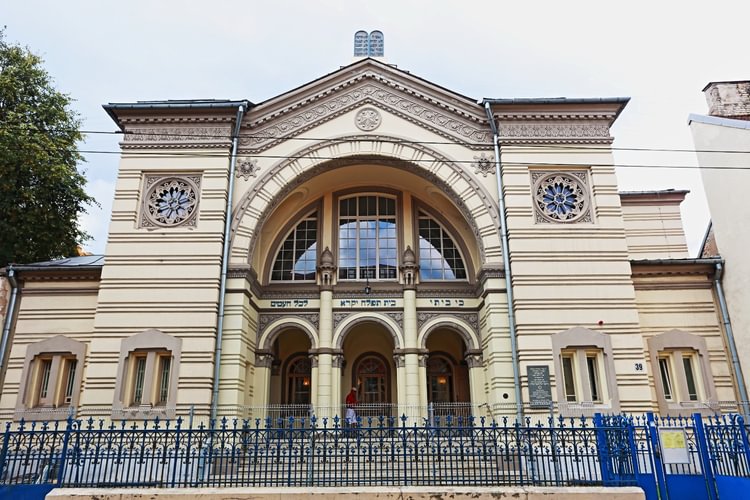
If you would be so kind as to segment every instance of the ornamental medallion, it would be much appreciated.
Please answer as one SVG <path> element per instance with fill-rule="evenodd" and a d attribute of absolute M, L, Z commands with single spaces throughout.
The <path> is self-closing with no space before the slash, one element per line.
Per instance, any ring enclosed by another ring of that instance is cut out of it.
<path fill-rule="evenodd" d="M 376 129 L 381 123 L 381 117 L 379 112 L 373 108 L 364 108 L 355 115 L 355 123 L 358 128 L 363 131 L 371 131 Z"/>

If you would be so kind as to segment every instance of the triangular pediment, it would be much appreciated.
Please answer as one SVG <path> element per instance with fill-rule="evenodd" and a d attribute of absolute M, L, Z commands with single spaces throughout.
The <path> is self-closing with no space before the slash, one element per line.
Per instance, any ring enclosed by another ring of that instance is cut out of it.
<path fill-rule="evenodd" d="M 367 105 L 398 116 L 446 138 L 474 149 L 486 149 L 491 143 L 491 134 L 483 107 L 471 98 L 453 92 L 406 72 L 372 59 L 364 59 L 314 81 L 252 107 L 243 125 L 250 128 L 241 141 L 242 152 L 255 153 L 268 149 L 284 140 L 302 133 L 352 110 Z"/>

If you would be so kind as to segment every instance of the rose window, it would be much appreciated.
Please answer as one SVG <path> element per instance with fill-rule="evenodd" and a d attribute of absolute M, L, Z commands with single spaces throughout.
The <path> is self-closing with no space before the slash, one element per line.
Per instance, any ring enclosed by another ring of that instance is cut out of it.
<path fill-rule="evenodd" d="M 197 205 L 197 189 L 185 179 L 171 178 L 159 181 L 148 192 L 146 203 L 147 216 L 153 223 L 163 226 L 176 226 L 192 219 Z"/>
<path fill-rule="evenodd" d="M 570 175 L 554 174 L 544 177 L 536 183 L 535 194 L 535 202 L 540 213 L 547 220 L 558 222 L 570 222 L 578 219 L 588 212 L 587 199 L 582 183 L 576 178 Z"/>

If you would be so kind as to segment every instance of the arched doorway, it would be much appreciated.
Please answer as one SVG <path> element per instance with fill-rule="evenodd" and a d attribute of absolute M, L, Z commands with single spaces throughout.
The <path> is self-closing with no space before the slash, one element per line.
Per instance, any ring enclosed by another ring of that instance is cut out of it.
<path fill-rule="evenodd" d="M 392 358 L 394 347 L 394 341 L 389 331 L 382 324 L 366 321 L 355 325 L 347 332 L 343 342 L 344 365 L 342 372 L 342 402 L 352 387 L 357 387 L 357 415 L 363 418 L 394 415 L 396 395 L 396 368 Z"/>
<path fill-rule="evenodd" d="M 352 373 L 352 386 L 358 388 L 358 399 L 361 404 L 366 405 L 379 405 L 390 404 L 391 400 L 390 393 L 390 370 L 387 362 L 379 353 L 369 352 L 362 355 L 355 361 Z"/>
<path fill-rule="evenodd" d="M 309 351 L 311 347 L 310 339 L 305 332 L 298 328 L 290 328 L 279 333 L 272 344 L 273 362 L 271 367 L 269 409 L 267 415 L 273 418 L 304 417 L 309 417 L 312 398 L 312 363 L 309 357 Z"/>
<path fill-rule="evenodd" d="M 428 352 L 426 364 L 427 399 L 432 415 L 439 416 L 468 417 L 473 413 L 471 402 L 468 367 L 465 360 L 466 350 L 466 345 L 462 335 L 448 327 L 440 327 L 430 333 L 426 340 L 425 346 Z"/>

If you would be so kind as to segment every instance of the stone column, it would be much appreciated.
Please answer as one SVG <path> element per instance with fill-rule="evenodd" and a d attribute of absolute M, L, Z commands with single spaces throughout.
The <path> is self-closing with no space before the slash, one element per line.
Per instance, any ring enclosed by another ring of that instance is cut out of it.
<path fill-rule="evenodd" d="M 338 415 L 339 417 L 343 418 L 343 414 L 341 397 L 342 391 L 342 370 L 344 362 L 343 352 L 339 350 L 333 350 L 332 359 L 331 382 L 331 398 L 332 416 Z"/>
<path fill-rule="evenodd" d="M 248 415 L 252 419 L 256 418 L 265 419 L 267 416 L 266 410 L 269 400 L 269 394 L 271 370 L 274 359 L 273 353 L 265 350 L 257 350 L 255 354 L 255 365 L 253 381 L 253 395 L 252 400 L 254 408 L 252 415 Z"/>
<path fill-rule="evenodd" d="M 481 349 L 472 349 L 467 351 L 464 358 L 467 364 L 468 369 L 470 392 L 470 399 L 474 407 L 472 413 L 478 417 L 482 415 L 477 407 L 478 403 L 486 401 L 485 392 L 485 380 L 483 366 L 483 358 Z"/>
<path fill-rule="evenodd" d="M 333 383 L 332 378 L 333 373 L 332 360 L 333 322 L 333 283 L 335 272 L 334 259 L 330 250 L 327 246 L 320 255 L 320 264 L 318 271 L 320 283 L 319 340 L 319 346 L 312 346 L 318 349 L 318 362 L 317 387 L 313 386 L 313 391 L 317 394 L 316 413 L 319 417 L 332 416 L 333 395 L 332 388 Z"/>
<path fill-rule="evenodd" d="M 400 268 L 402 275 L 404 287 L 404 313 L 403 326 L 404 344 L 403 353 L 405 366 L 403 372 L 406 379 L 405 384 L 405 395 L 399 395 L 400 404 L 406 405 L 405 412 L 408 416 L 415 417 L 420 415 L 420 406 L 422 399 L 420 395 L 423 383 L 420 379 L 419 360 L 419 347 L 417 342 L 418 330 L 416 295 L 416 278 L 418 270 L 415 254 L 408 245 L 402 257 L 403 264 Z"/>
<path fill-rule="evenodd" d="M 311 363 L 311 367 L 310 384 L 311 392 L 310 403 L 313 409 L 317 406 L 316 393 L 316 389 L 319 385 L 318 378 L 318 354 L 315 350 L 311 349 L 308 354 Z"/>

